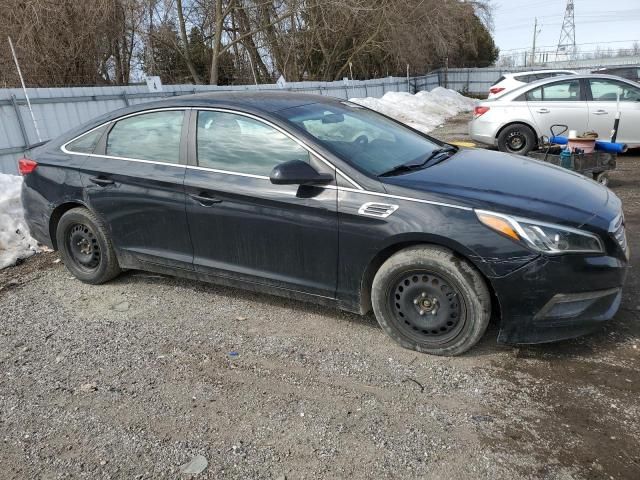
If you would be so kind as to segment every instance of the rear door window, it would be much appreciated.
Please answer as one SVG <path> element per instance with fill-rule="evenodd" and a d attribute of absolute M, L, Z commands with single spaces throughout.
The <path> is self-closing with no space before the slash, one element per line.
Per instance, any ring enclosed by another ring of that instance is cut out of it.
<path fill-rule="evenodd" d="M 294 160 L 310 161 L 310 154 L 306 149 L 278 130 L 260 121 L 241 115 L 232 113 L 212 111 L 199 111 L 197 121 L 197 160 L 199 166 L 235 173 L 265 176 L 269 176 L 273 168 L 278 164 Z"/>
<path fill-rule="evenodd" d="M 536 88 L 526 93 L 526 97 L 527 101 L 577 101 L 582 100 L 580 85 L 580 80 L 568 80 L 553 83 Z"/>
<path fill-rule="evenodd" d="M 170 110 L 140 114 L 117 121 L 108 135 L 106 145 L 106 155 L 165 163 L 180 163 L 180 142 L 184 115 L 184 111 Z"/>

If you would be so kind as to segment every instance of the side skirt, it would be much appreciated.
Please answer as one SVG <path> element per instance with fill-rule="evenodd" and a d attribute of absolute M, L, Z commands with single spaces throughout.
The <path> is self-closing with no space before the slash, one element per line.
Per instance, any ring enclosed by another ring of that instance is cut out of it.
<path fill-rule="evenodd" d="M 273 295 L 281 297 L 350 311 L 358 314 L 358 308 L 352 309 L 335 299 L 311 294 L 304 292 L 277 287 L 225 276 L 214 276 L 192 270 L 188 270 L 181 268 L 162 265 L 138 260 L 134 256 L 120 254 L 119 259 L 121 264 L 124 269 L 132 269 L 145 271 L 210 283 L 223 286 L 237 288 L 254 292 Z"/>

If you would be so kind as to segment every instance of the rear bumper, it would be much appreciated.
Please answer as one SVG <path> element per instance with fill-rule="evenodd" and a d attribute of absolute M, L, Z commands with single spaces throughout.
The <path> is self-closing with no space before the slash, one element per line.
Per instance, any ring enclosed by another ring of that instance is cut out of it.
<path fill-rule="evenodd" d="M 598 329 L 615 315 L 619 308 L 627 272 L 627 261 L 621 258 L 610 256 L 597 256 L 568 255 L 556 257 L 540 257 L 506 277 L 491 280 L 498 297 L 502 317 L 498 339 L 500 343 L 521 344 L 542 343 L 572 338 L 586 334 Z"/>
<path fill-rule="evenodd" d="M 477 142 L 488 145 L 495 145 L 496 141 L 496 134 L 497 130 L 496 125 L 492 122 L 487 122 L 482 120 L 482 116 L 470 121 L 468 126 L 471 139 Z"/>
<path fill-rule="evenodd" d="M 53 249 L 53 243 L 50 237 L 49 226 L 49 221 L 52 213 L 52 209 L 48 202 L 35 190 L 23 184 L 21 194 L 21 198 L 25 216 L 25 221 L 30 231 L 31 236 L 36 239 L 39 243 L 47 246 Z"/>

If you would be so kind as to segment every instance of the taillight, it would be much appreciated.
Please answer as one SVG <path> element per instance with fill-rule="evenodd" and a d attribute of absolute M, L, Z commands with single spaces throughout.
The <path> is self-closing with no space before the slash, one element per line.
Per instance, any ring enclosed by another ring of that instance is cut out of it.
<path fill-rule="evenodd" d="M 19 173 L 24 176 L 31 173 L 35 170 L 38 165 L 37 162 L 28 158 L 22 158 L 18 161 L 18 165 Z"/>
<path fill-rule="evenodd" d="M 497 94 L 505 90 L 505 88 L 503 87 L 493 87 L 489 90 L 491 94 Z"/>
<path fill-rule="evenodd" d="M 485 113 L 490 110 L 490 107 L 482 106 L 476 106 L 474 109 L 474 118 L 478 118 L 479 117 Z"/>

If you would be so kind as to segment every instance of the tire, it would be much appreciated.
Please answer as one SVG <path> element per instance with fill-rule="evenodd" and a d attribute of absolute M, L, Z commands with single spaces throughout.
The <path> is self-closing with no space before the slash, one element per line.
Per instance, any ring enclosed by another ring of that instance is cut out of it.
<path fill-rule="evenodd" d="M 525 155 L 537 146 L 537 144 L 535 132 L 527 125 L 519 123 L 515 123 L 507 126 L 500 133 L 497 138 L 497 145 L 499 150 L 503 152 Z"/>
<path fill-rule="evenodd" d="M 449 356 L 460 355 L 475 345 L 486 331 L 491 315 L 491 298 L 486 284 L 480 273 L 466 261 L 457 257 L 449 250 L 433 246 L 418 246 L 401 250 L 388 259 L 380 268 L 374 277 L 371 294 L 374 313 L 382 329 L 394 340 L 405 348 L 435 355 Z"/>
<path fill-rule="evenodd" d="M 85 208 L 73 208 L 65 213 L 60 219 L 56 231 L 56 238 L 61 257 L 67 269 L 77 278 L 83 282 L 91 284 L 102 284 L 114 278 L 121 272 L 112 243 L 108 236 L 107 229 L 101 220 L 93 213 Z"/>
<path fill-rule="evenodd" d="M 604 186 L 608 186 L 609 182 L 609 177 L 608 172 L 604 171 L 606 172 L 594 173 L 593 176 L 594 180 Z"/>

